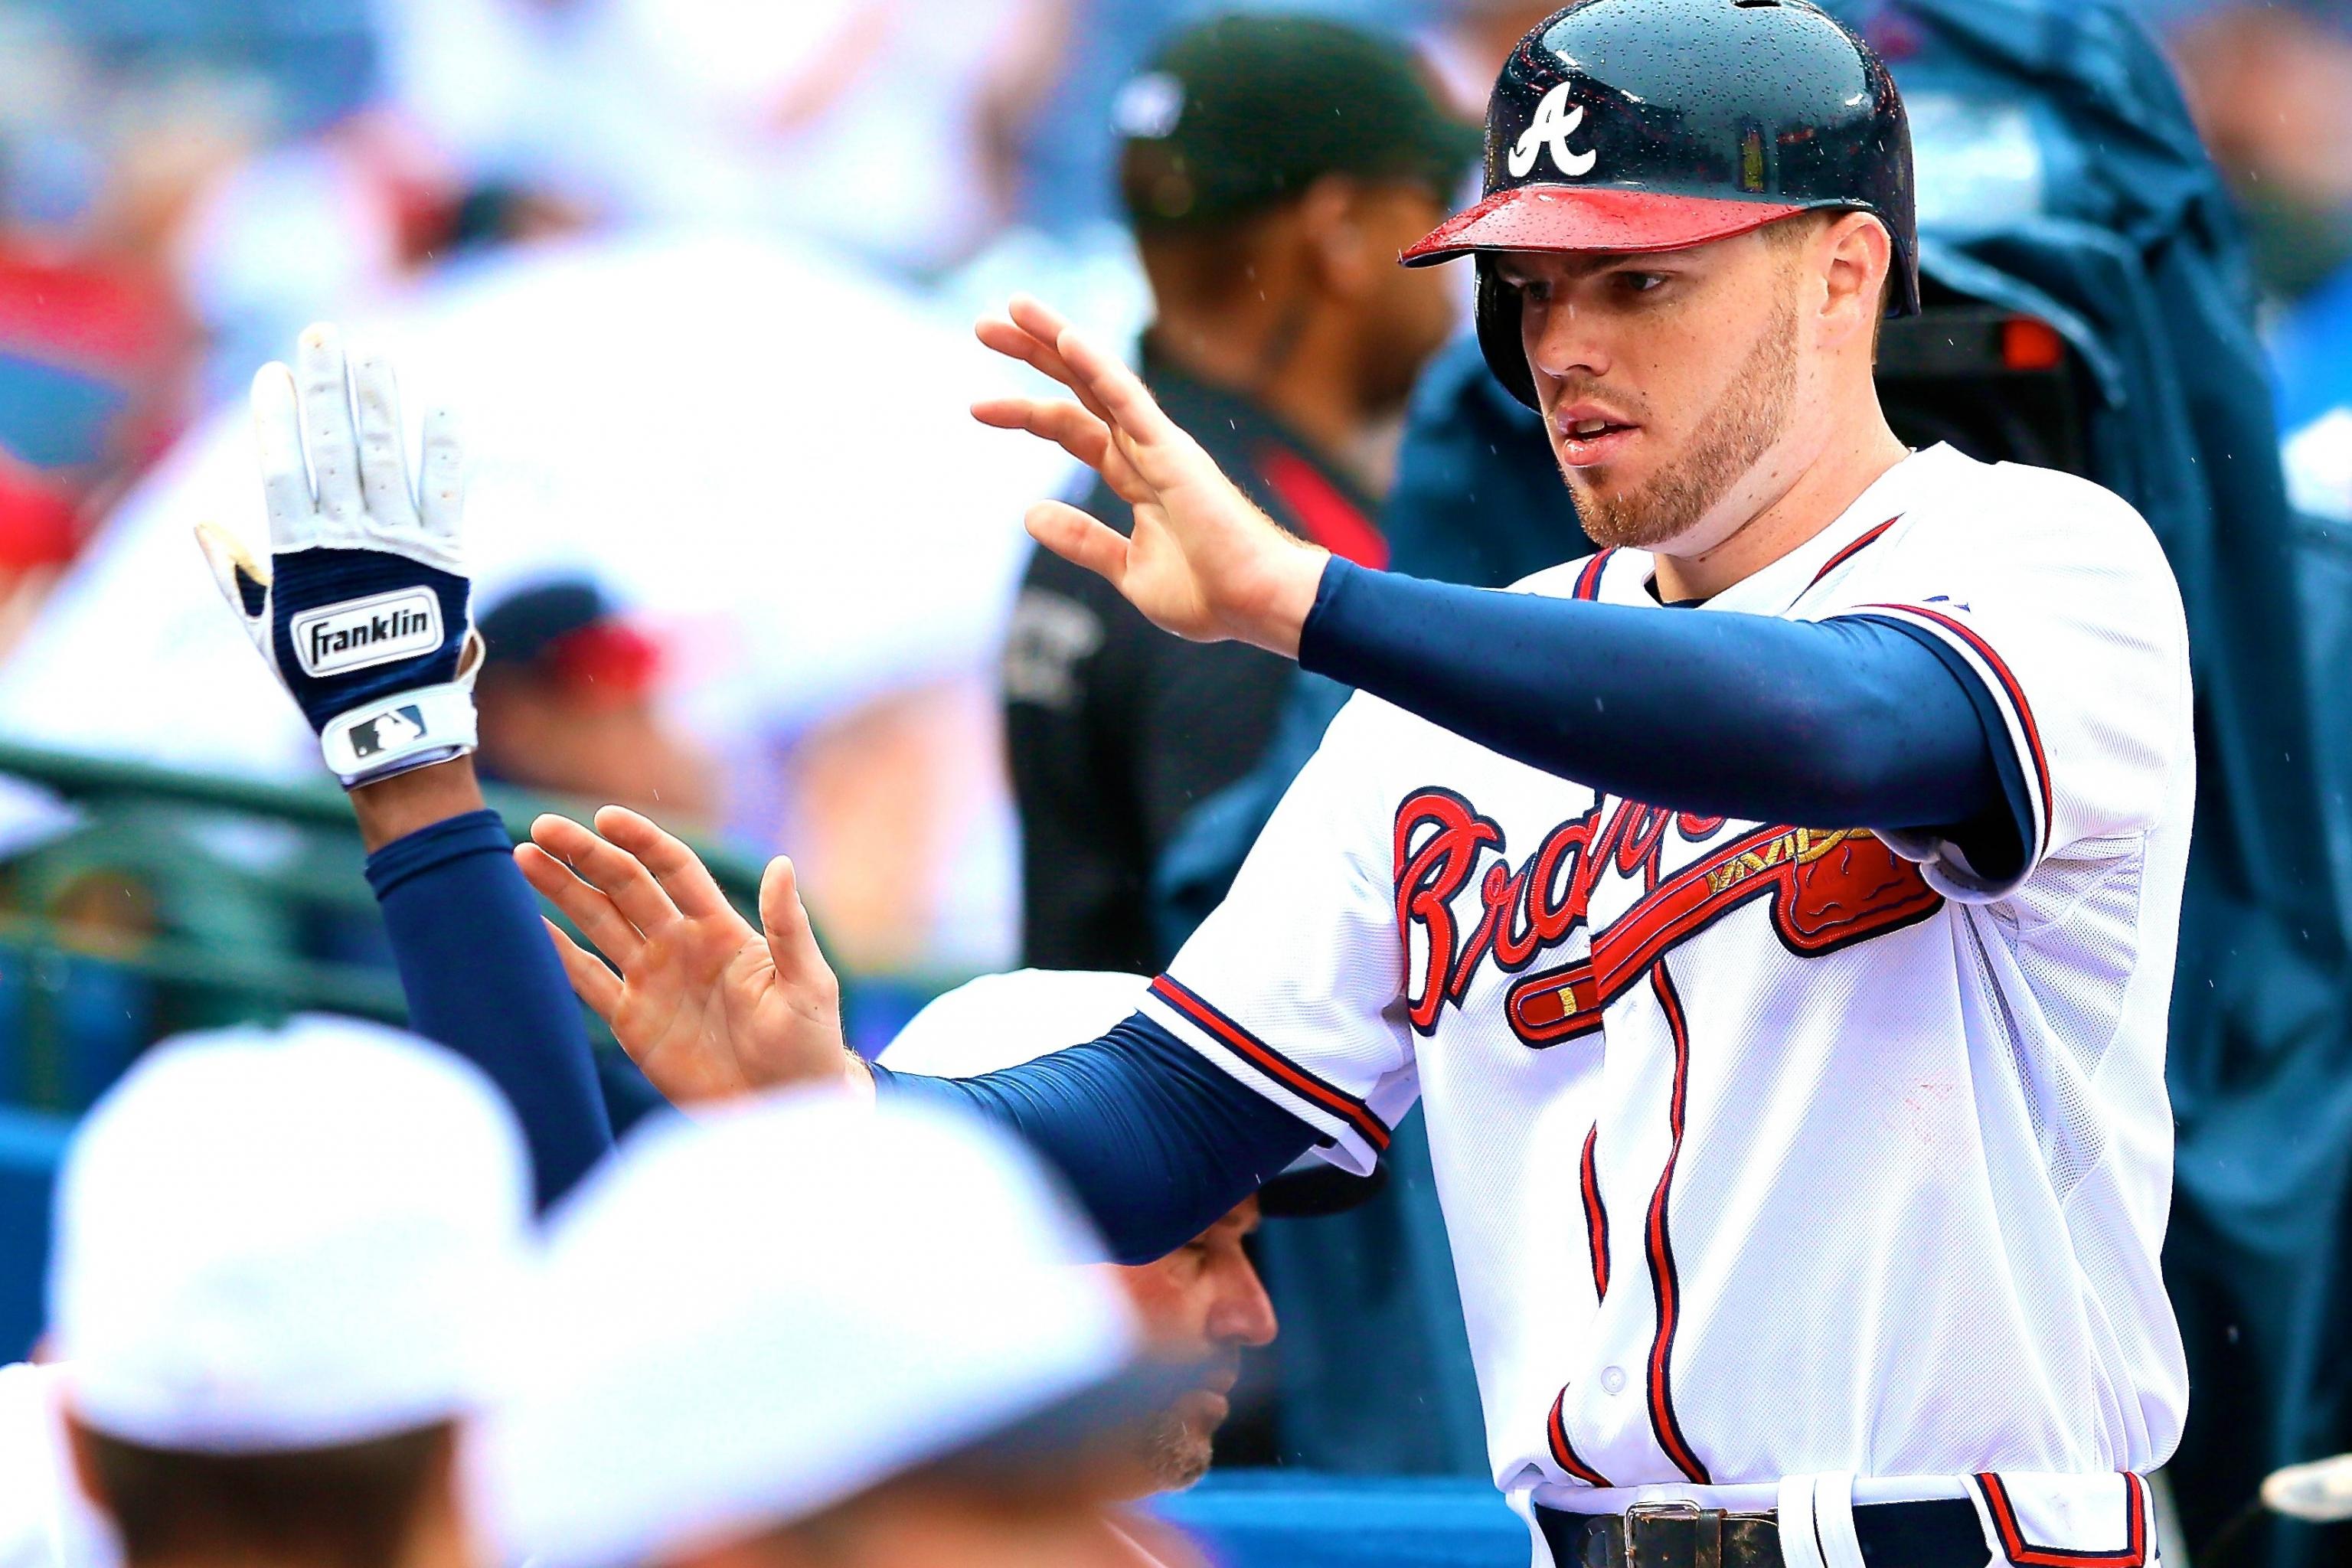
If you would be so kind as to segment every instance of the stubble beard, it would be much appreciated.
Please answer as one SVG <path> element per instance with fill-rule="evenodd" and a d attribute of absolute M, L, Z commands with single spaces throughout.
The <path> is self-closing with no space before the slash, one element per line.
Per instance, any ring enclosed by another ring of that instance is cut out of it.
<path fill-rule="evenodd" d="M 1577 470 L 1563 468 L 1585 532 L 1597 545 L 1649 549 L 1668 542 L 1692 529 L 1770 449 L 1785 430 L 1796 391 L 1797 311 L 1793 298 L 1784 294 L 1775 319 L 1752 349 L 1718 403 L 1693 436 L 1689 455 L 1641 489 L 1597 489 Z"/>
<path fill-rule="evenodd" d="M 1158 1491 L 1171 1492 L 1185 1490 L 1202 1479 L 1212 1465 L 1213 1447 L 1210 1436 L 1194 1430 L 1193 1426 L 1173 1408 L 1157 1412 L 1141 1433 L 1144 1464 Z"/>

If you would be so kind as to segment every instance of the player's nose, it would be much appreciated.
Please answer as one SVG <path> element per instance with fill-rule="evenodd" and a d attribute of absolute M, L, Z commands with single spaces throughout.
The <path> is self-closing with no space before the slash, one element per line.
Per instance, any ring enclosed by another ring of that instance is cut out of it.
<path fill-rule="evenodd" d="M 1273 1342 L 1279 1329 L 1275 1309 L 1259 1276 L 1244 1256 L 1237 1255 L 1212 1310 L 1208 1325 L 1211 1339 L 1220 1343 L 1261 1347 Z"/>
<path fill-rule="evenodd" d="M 1564 302 L 1540 311 L 1528 310 L 1522 317 L 1522 338 L 1530 366 L 1537 374 L 1557 380 L 1576 377 L 1592 378 L 1607 374 L 1614 359 L 1605 342 L 1599 312 L 1579 310 L 1572 302 Z"/>

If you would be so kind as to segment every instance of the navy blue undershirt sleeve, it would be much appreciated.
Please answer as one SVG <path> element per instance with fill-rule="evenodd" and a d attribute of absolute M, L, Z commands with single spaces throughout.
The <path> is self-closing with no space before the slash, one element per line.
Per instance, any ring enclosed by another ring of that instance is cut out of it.
<path fill-rule="evenodd" d="M 415 1031 L 473 1060 L 507 1097 L 525 1131 L 541 1206 L 554 1203 L 611 1147 L 613 1137 L 580 1008 L 541 924 L 536 898 L 512 862 L 509 837 L 496 812 L 482 810 L 442 821 L 395 840 L 370 855 L 365 871 L 383 914 Z"/>
<path fill-rule="evenodd" d="M 1761 822 L 1930 830 L 1955 839 L 1988 877 L 2021 868 L 2031 836 L 2031 803 L 1998 713 L 1972 674 L 1900 624 L 1864 616 L 1809 623 L 1742 613 L 1664 615 L 1648 608 L 1456 586 L 1361 568 L 1335 558 L 1327 568 L 1301 637 L 1301 666 L 1376 695 L 1497 752 L 1600 790 L 1662 807 Z"/>
<path fill-rule="evenodd" d="M 873 1068 L 879 1093 L 922 1096 L 963 1106 L 1016 1131 L 1058 1168 L 1092 1216 L 1118 1262 L 1139 1264 L 1161 1257 L 1192 1239 L 1318 1141 L 1313 1128 L 1214 1067 L 1161 1026 L 1138 1013 L 1101 1037 L 1017 1066 L 967 1079 L 937 1079 Z"/>

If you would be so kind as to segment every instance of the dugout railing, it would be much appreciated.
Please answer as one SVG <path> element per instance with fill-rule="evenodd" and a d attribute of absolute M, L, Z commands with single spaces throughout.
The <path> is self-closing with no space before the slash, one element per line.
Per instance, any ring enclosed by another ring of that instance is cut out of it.
<path fill-rule="evenodd" d="M 406 1013 L 366 881 L 357 826 L 343 793 L 331 784 L 287 785 L 0 742 L 0 774 L 33 792 L 0 804 L 0 1104 L 68 1114 L 84 1108 L 142 1047 L 173 1032 L 320 1010 L 400 1023 Z M 518 838 L 541 811 L 586 817 L 586 805 L 490 785 L 488 802 Z M 757 862 L 706 843 L 697 845 L 730 899 L 748 913 L 756 910 Z M 601 1049 L 612 1045 L 591 1019 Z"/>

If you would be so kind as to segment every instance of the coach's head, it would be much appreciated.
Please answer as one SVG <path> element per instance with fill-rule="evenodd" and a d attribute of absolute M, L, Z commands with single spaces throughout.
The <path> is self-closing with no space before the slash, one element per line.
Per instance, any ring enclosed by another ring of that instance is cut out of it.
<path fill-rule="evenodd" d="M 1521 401 L 1539 409 L 1586 529 L 1597 542 L 1702 557 L 1774 504 L 1803 471 L 1879 424 L 1871 369 L 1878 321 L 1919 308 L 1910 136 L 1903 104 L 1882 61 L 1840 25 L 1803 0 L 1579 0 L 1529 31 L 1509 57 L 1489 102 L 1484 198 L 1404 252 L 1408 267 L 1475 255 L 1480 341 L 1493 372 Z"/>
<path fill-rule="evenodd" d="M 1271 1344 L 1278 1329 L 1274 1305 L 1244 1245 L 1263 1216 L 1331 1212 L 1368 1194 L 1374 1184 L 1332 1169 L 1332 1181 L 1280 1175 L 1183 1246 L 1153 1262 L 1132 1266 L 1105 1265 L 1135 1309 L 1143 1332 L 1155 1348 L 1196 1368 L 1196 1382 L 1180 1388 L 1131 1433 L 1139 1445 L 1130 1458 L 1129 1492 L 1177 1490 L 1197 1482 L 1210 1467 L 1215 1434 L 1227 1419 L 1243 1350 Z M 1107 1033 L 1137 1008 L 1148 984 L 1141 976 L 1102 972 L 1026 970 L 976 979 L 933 1000 L 894 1039 L 880 1058 L 892 1072 L 968 1078 L 1006 1068 Z"/>

